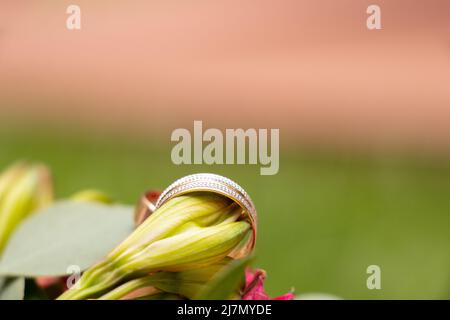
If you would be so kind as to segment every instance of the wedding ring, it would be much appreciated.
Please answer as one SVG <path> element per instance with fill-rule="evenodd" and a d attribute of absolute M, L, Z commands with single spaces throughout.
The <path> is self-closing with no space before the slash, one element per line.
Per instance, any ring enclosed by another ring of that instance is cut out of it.
<path fill-rule="evenodd" d="M 136 226 L 140 225 L 144 220 L 148 218 L 156 209 L 156 203 L 161 193 L 158 191 L 153 190 L 149 190 L 142 195 L 137 204 L 135 208 L 134 221 Z"/>
<path fill-rule="evenodd" d="M 257 216 L 256 209 L 250 197 L 242 187 L 230 179 L 219 175 L 208 173 L 200 173 L 186 176 L 177 180 L 163 191 L 156 202 L 154 210 L 156 210 L 169 200 L 178 196 L 194 192 L 212 192 L 226 197 L 237 203 L 242 209 L 242 218 L 248 220 L 251 225 L 252 230 L 252 234 L 245 245 L 238 251 L 232 253 L 231 256 L 237 258 L 249 254 L 254 247 L 256 242 L 257 220 Z"/>

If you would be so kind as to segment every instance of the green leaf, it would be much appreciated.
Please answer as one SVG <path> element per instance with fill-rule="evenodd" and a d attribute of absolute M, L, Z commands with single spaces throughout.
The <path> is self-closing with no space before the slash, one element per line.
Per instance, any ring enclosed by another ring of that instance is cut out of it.
<path fill-rule="evenodd" d="M 22 300 L 24 296 L 25 283 L 25 279 L 22 277 L 0 277 L 0 300 Z"/>
<path fill-rule="evenodd" d="M 19 226 L 11 238 L 0 261 L 0 275 L 11 275 L 31 277 L 50 275 L 65 275 L 69 266 L 77 266 L 83 270 L 95 263 L 107 254 L 133 231 L 133 208 L 125 206 L 115 206 L 91 203 L 65 201 L 56 203 L 52 206 L 37 212 Z"/>
<path fill-rule="evenodd" d="M 242 283 L 244 279 L 245 273 L 245 269 L 251 261 L 252 257 L 248 257 L 233 261 L 232 263 L 216 276 L 212 279 L 208 285 L 199 293 L 196 299 L 201 300 L 225 300 L 229 299 L 238 292 L 239 287 Z"/>

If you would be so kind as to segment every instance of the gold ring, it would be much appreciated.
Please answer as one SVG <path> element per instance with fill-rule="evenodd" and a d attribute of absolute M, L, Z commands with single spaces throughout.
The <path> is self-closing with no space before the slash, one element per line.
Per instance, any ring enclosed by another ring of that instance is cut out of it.
<path fill-rule="evenodd" d="M 238 258 L 249 254 L 253 249 L 256 243 L 257 223 L 257 216 L 256 209 L 250 197 L 242 187 L 230 179 L 219 175 L 208 173 L 200 173 L 186 176 L 177 180 L 164 190 L 159 197 L 153 211 L 156 210 L 172 198 L 192 192 L 203 191 L 216 193 L 226 197 L 237 203 L 243 210 L 242 214 L 244 219 L 246 219 L 250 222 L 252 230 L 252 234 L 244 246 L 240 249 L 229 255 L 234 258 Z"/>
<path fill-rule="evenodd" d="M 139 200 L 135 208 L 134 219 L 135 225 L 138 226 L 153 213 L 156 209 L 156 203 L 161 193 L 155 190 L 149 190 L 142 195 Z"/>

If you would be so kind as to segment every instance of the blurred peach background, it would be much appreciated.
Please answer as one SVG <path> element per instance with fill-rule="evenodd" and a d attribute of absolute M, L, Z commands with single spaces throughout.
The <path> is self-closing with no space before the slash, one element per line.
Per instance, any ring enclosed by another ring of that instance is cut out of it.
<path fill-rule="evenodd" d="M 378 147 L 408 148 L 446 151 L 450 144 L 450 2 L 445 0 L 419 1 L 330 1 L 219 0 L 215 1 L 153 1 L 115 2 L 78 0 L 74 1 L 3 1 L 0 5 L 0 124 L 12 119 L 61 120 L 70 124 L 116 128 L 150 133 L 182 126 L 191 128 L 193 120 L 203 120 L 208 127 L 281 128 L 283 141 Z M 82 30 L 77 31 L 66 30 L 66 7 L 74 3 L 81 7 Z M 371 3 L 381 6 L 382 30 L 371 31 L 366 28 L 367 8 Z"/>
<path fill-rule="evenodd" d="M 257 266 L 267 270 L 267 291 L 275 296 L 295 287 L 296 293 L 323 292 L 344 298 L 397 299 L 450 299 L 450 293 L 450 160 L 450 0 L 280 0 L 114 1 L 60 0 L 0 0 L 0 169 L 21 158 L 45 163 L 52 168 L 58 200 L 84 188 L 98 188 L 123 203 L 134 204 L 145 189 L 164 188 L 176 179 L 193 172 L 214 172 L 232 178 L 248 190 L 258 209 L 258 231 Z M 192 129 L 194 120 L 203 120 L 204 128 L 280 128 L 280 173 L 272 176 L 259 176 L 259 165 L 187 165 L 177 166 L 171 160 L 170 131 L 180 127 Z M 382 290 L 366 290 L 367 266 L 375 264 L 383 267 Z M 81 7 L 81 30 L 66 29 L 67 7 L 72 3 Z M 367 30 L 367 8 L 371 3 L 381 6 L 381 30 Z"/>

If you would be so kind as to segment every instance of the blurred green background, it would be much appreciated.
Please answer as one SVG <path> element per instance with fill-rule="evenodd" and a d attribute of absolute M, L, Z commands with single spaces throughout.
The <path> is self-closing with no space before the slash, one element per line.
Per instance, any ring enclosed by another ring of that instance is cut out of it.
<path fill-rule="evenodd" d="M 426 298 L 450 298 L 450 165 L 446 158 L 426 158 L 411 154 L 345 151 L 287 147 L 282 148 L 279 173 L 274 176 L 259 176 L 259 166 L 235 165 L 223 166 L 173 165 L 170 159 L 171 145 L 168 138 L 128 136 L 117 133 L 95 132 L 62 128 L 21 126 L 16 125 L 0 129 L 0 168 L 18 159 L 36 160 L 49 164 L 54 174 L 57 197 L 65 197 L 80 189 L 93 187 L 105 191 L 121 202 L 134 204 L 144 190 L 151 188 L 164 188 L 178 177 L 195 172 L 212 172 L 222 174 L 236 180 L 250 193 L 258 209 L 259 222 L 256 266 L 268 271 L 267 290 L 273 296 L 284 293 L 294 287 L 297 293 L 324 292 L 348 299 L 371 298 Z M 381 269 L 381 290 L 368 290 L 366 286 L 366 270 L 369 265 L 378 265 Z"/>

